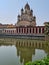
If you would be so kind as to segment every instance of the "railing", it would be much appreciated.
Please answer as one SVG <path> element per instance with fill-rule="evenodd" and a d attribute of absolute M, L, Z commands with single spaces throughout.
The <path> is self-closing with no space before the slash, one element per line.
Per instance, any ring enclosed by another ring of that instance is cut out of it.
<path fill-rule="evenodd" d="M 24 34 L 26 35 L 20 34 L 15 35 L 17 34 L 0 34 L 0 38 L 4 37 L 4 38 L 8 37 L 6 38 L 16 38 L 20 39 L 18 38 L 22 39 L 20 38 L 25 39 L 25 38 L 28 39 L 40 39 L 44 40 L 45 39 L 45 35 L 44 34 L 42 35 L 35 35 L 29 34 L 31 35 L 27 34 L 28 35 Z"/>

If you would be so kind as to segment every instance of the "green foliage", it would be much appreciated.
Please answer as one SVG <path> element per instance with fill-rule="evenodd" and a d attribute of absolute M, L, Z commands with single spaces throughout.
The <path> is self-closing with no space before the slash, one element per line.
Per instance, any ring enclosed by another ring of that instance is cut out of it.
<path fill-rule="evenodd" d="M 49 56 L 39 61 L 29 62 L 25 64 L 27 65 L 49 65 Z"/>
<path fill-rule="evenodd" d="M 45 24 L 45 32 L 44 30 L 46 36 L 47 34 L 49 37 L 49 21 L 46 26 Z"/>

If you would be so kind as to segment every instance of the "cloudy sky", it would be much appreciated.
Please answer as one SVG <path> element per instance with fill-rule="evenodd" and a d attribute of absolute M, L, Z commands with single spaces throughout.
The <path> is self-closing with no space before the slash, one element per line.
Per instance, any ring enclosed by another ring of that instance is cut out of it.
<path fill-rule="evenodd" d="M 43 25 L 43 23 L 49 21 L 49 0 L 0 0 L 0 23 L 7 24 L 15 24 L 17 21 L 17 15 L 20 14 L 21 8 L 24 8 L 25 4 L 28 2 L 30 6 L 31 9 L 33 9 L 34 14 L 36 17 L 37 26 L 38 25 Z"/>

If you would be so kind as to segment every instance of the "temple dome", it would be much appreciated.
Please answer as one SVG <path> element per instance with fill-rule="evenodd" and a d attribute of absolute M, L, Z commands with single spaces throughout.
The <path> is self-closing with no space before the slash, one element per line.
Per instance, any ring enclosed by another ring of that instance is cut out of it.
<path fill-rule="evenodd" d="M 30 7 L 28 3 L 25 5 L 25 9 L 29 9 L 30 11 Z"/>
<path fill-rule="evenodd" d="M 20 10 L 23 11 L 23 8 Z"/>

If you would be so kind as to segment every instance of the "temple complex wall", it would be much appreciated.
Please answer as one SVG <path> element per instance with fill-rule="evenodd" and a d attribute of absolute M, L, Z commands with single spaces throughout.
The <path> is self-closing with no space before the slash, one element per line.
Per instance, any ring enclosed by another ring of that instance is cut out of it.
<path fill-rule="evenodd" d="M 37 34 L 44 34 L 44 28 L 46 27 L 42 26 L 38 26 L 34 27 L 29 26 L 31 27 L 27 26 L 29 27 L 20 26 L 22 27 L 18 26 L 16 28 L 10 29 L 6 28 L 8 29 L 4 29 L 3 33 L 10 34 L 14 34 L 18 35 L 16 34 L 20 35 L 24 34 L 23 35 L 27 34 L 26 35 L 28 34 L 30 35 Z"/>

